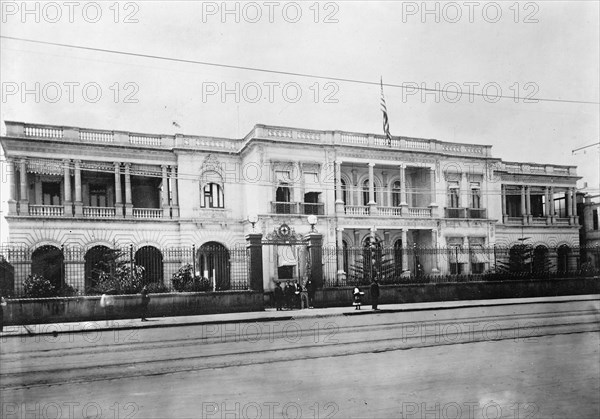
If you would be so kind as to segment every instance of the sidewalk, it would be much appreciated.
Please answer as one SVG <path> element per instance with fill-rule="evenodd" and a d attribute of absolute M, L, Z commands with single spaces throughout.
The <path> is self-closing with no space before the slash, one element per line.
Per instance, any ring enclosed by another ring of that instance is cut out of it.
<path fill-rule="evenodd" d="M 204 315 L 166 317 L 151 318 L 149 322 L 142 322 L 139 318 L 114 320 L 107 322 L 103 320 L 97 321 L 39 324 L 20 326 L 4 326 L 4 332 L 0 333 L 1 338 L 34 335 L 56 335 L 62 333 L 105 331 L 120 329 L 146 329 L 153 328 L 232 323 L 245 323 L 279 321 L 287 321 L 300 318 L 311 318 L 362 315 L 415 311 L 497 306 L 529 304 L 535 303 L 540 304 L 580 301 L 600 301 L 600 295 L 578 295 L 576 296 L 545 297 L 514 299 L 474 300 L 397 304 L 380 305 L 381 310 L 373 311 L 370 305 L 363 305 L 362 310 L 355 310 L 353 306 L 345 307 L 339 307 L 277 311 L 271 308 L 257 312 L 228 313 Z"/>

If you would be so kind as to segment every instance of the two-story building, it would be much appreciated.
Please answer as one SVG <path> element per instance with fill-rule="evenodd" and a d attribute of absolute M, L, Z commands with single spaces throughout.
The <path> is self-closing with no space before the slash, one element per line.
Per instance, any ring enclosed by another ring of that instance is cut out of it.
<path fill-rule="evenodd" d="M 490 145 L 453 143 L 430 139 L 395 137 L 390 143 L 384 136 L 336 131 L 322 131 L 257 125 L 242 140 L 184 135 L 158 135 L 69 127 L 6 122 L 6 135 L 0 139 L 6 160 L 9 235 L 10 245 L 30 249 L 30 259 L 12 260 L 23 265 L 14 281 L 18 290 L 27 274 L 42 271 L 49 275 L 61 265 L 63 280 L 78 289 L 85 290 L 89 270 L 85 262 L 102 249 L 132 246 L 137 261 L 150 260 L 145 269 L 154 280 L 167 284 L 182 262 L 173 249 L 222 248 L 225 252 L 245 246 L 245 236 L 256 229 L 267 239 L 282 232 L 291 236 L 309 232 L 308 215 L 315 215 L 325 248 L 338 249 L 335 257 L 324 258 L 326 281 L 345 276 L 354 261 L 343 249 L 361 248 L 374 236 L 383 246 L 392 249 L 397 273 L 407 275 L 419 269 L 428 274 L 481 273 L 493 267 L 489 252 L 463 253 L 462 249 L 509 247 L 526 242 L 534 247 L 537 259 L 563 270 L 577 268 L 579 238 L 575 196 L 576 167 L 549 164 L 505 162 L 491 155 Z M 274 280 L 303 277 L 306 270 L 306 253 L 301 247 L 278 245 L 263 248 L 264 289 L 272 289 Z M 235 269 L 235 261 L 228 260 L 218 265 L 198 253 L 197 268 L 216 283 L 220 271 Z M 461 249 L 460 253 L 424 252 L 420 259 L 408 256 L 408 249 Z M 259 218 L 255 226 L 247 220 L 252 214 Z"/>

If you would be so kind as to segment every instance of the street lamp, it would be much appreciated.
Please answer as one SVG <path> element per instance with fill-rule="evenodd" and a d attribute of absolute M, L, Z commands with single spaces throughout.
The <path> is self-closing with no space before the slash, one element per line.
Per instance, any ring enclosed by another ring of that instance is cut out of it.
<path fill-rule="evenodd" d="M 252 231 L 255 232 L 255 225 L 258 221 L 259 219 L 257 214 L 253 213 L 251 214 L 249 214 L 247 220 L 251 223 L 252 227 Z"/>
<path fill-rule="evenodd" d="M 311 226 L 311 232 L 315 232 L 315 226 L 317 223 L 317 216 L 313 214 L 307 217 L 308 222 Z"/>

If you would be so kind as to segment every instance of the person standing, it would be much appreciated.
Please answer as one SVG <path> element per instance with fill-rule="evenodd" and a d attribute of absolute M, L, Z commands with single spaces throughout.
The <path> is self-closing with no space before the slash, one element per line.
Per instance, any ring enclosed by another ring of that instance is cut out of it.
<path fill-rule="evenodd" d="M 3 309 L 7 304 L 3 296 L 1 297 L 0 298 L 0 332 L 4 331 L 3 330 Z"/>
<path fill-rule="evenodd" d="M 277 281 L 275 285 L 274 294 L 275 303 L 277 312 L 282 310 L 284 295 L 284 294 L 279 281 Z"/>
<path fill-rule="evenodd" d="M 370 286 L 370 292 L 372 304 L 372 309 L 375 310 L 379 310 L 378 308 L 378 304 L 380 293 L 380 291 L 378 281 L 376 277 L 375 278 L 374 277 Z"/>
<path fill-rule="evenodd" d="M 113 316 L 114 297 L 113 296 L 111 292 L 112 291 L 106 291 L 101 297 L 100 301 L 100 305 L 104 310 L 105 318 L 107 327 L 110 323 L 109 319 L 110 320 Z"/>
<path fill-rule="evenodd" d="M 146 285 L 144 285 L 141 291 L 141 321 L 148 321 L 146 317 L 147 317 L 148 306 L 150 301 L 150 297 L 148 291 L 148 289 Z"/>
<path fill-rule="evenodd" d="M 355 306 L 355 310 L 360 310 L 361 304 L 361 295 L 365 294 L 364 293 L 360 291 L 361 290 L 357 287 L 355 287 L 353 293 L 353 305 Z"/>
<path fill-rule="evenodd" d="M 314 284 L 310 278 L 306 281 L 305 287 L 308 294 L 308 302 L 309 308 L 313 308 L 315 293 L 315 288 Z"/>
<path fill-rule="evenodd" d="M 288 280 L 284 289 L 285 303 L 286 308 L 291 310 L 293 307 L 294 293 L 294 289 L 290 281 Z"/>

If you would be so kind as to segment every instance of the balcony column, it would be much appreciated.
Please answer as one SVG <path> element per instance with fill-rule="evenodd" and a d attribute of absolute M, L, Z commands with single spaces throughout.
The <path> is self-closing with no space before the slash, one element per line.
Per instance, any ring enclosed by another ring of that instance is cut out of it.
<path fill-rule="evenodd" d="M 387 171 L 383 171 L 382 174 L 382 189 L 380 193 L 381 201 L 383 201 L 379 204 L 382 206 L 390 206 L 389 202 L 390 202 L 389 196 L 390 192 L 388 185 L 387 175 Z"/>
<path fill-rule="evenodd" d="M 335 212 L 340 214 L 344 212 L 344 207 L 345 203 L 343 200 L 343 194 L 341 180 L 341 161 L 337 160 L 335 163 Z"/>
<path fill-rule="evenodd" d="M 20 181 L 20 189 L 19 212 L 22 215 L 29 215 L 29 202 L 28 198 L 27 177 L 27 163 L 26 159 L 20 159 L 19 163 Z"/>
<path fill-rule="evenodd" d="M 345 278 L 347 273 L 344 270 L 344 257 L 343 234 L 343 228 L 339 226 L 336 230 L 337 235 L 336 239 L 337 245 L 337 264 L 338 268 L 337 273 L 337 278 L 338 282 L 344 283 Z"/>
<path fill-rule="evenodd" d="M 122 193 L 121 184 L 121 177 L 120 162 L 114 162 L 114 171 L 115 193 L 115 217 L 122 217 L 123 215 Z"/>
<path fill-rule="evenodd" d="M 501 185 L 501 198 L 502 218 L 502 222 L 505 223 L 507 222 L 507 218 L 506 201 L 506 187 L 505 185 Z"/>
<path fill-rule="evenodd" d="M 576 188 L 572 188 L 572 201 L 573 209 L 572 207 L 573 220 L 573 224 L 578 225 L 577 210 L 577 194 Z"/>
<path fill-rule="evenodd" d="M 64 180 L 64 199 L 63 203 L 64 207 L 64 215 L 68 217 L 72 217 L 73 215 L 72 199 L 71 190 L 70 165 L 70 160 L 66 158 L 63 162 L 64 176 L 63 174 Z"/>
<path fill-rule="evenodd" d="M 459 205 L 461 209 L 461 211 L 467 211 L 463 209 L 468 208 L 468 174 L 464 171 L 461 176 L 460 188 L 460 192 Z M 463 213 L 461 215 L 464 217 Z"/>
<path fill-rule="evenodd" d="M 549 187 L 549 196 L 550 210 L 550 214 L 551 224 L 555 223 L 555 212 L 554 193 L 554 187 L 550 186 L 552 187 Z"/>
<path fill-rule="evenodd" d="M 399 167 L 400 171 L 400 195 L 401 203 L 400 201 L 401 213 L 403 216 L 407 216 L 407 206 L 408 208 L 407 199 L 406 181 L 405 172 L 405 167 L 402 163 Z"/>
<path fill-rule="evenodd" d="M 574 189 L 572 188 L 568 188 L 566 194 L 567 192 L 567 207 L 569 222 L 570 225 L 574 224 L 575 211 L 573 210 L 575 198 L 574 193 Z"/>
<path fill-rule="evenodd" d="M 16 192 L 15 177 L 14 175 L 15 171 L 15 167 L 14 160 L 8 157 L 6 161 L 7 163 L 7 182 L 9 185 L 8 208 L 8 215 L 17 215 L 17 209 Z"/>
<path fill-rule="evenodd" d="M 131 178 L 130 173 L 131 163 L 124 163 L 125 185 L 125 218 L 132 218 L 133 216 L 132 191 L 131 190 Z"/>
<path fill-rule="evenodd" d="M 436 202 L 436 198 L 435 175 L 435 168 L 430 168 L 429 174 L 430 176 L 430 205 L 431 213 L 432 217 L 437 217 L 437 208 L 438 206 Z"/>
<path fill-rule="evenodd" d="M 408 269 L 408 259 L 407 250 L 408 246 L 407 239 L 407 229 L 403 228 L 401 233 L 402 241 L 402 276 L 410 276 L 410 272 Z"/>
<path fill-rule="evenodd" d="M 531 223 L 532 221 L 531 206 L 531 187 L 529 186 L 525 186 L 525 203 L 526 209 L 527 223 Z"/>
<path fill-rule="evenodd" d="M 74 170 L 75 192 L 75 202 L 74 204 L 75 216 L 83 216 L 83 205 L 82 196 L 81 173 L 81 160 L 74 160 Z"/>
<path fill-rule="evenodd" d="M 546 218 L 546 224 L 551 224 L 551 217 L 550 196 L 550 187 L 546 186 L 544 189 L 545 197 L 545 205 L 544 209 Z"/>
<path fill-rule="evenodd" d="M 177 169 L 175 166 L 171 166 L 171 170 L 170 174 L 171 178 L 172 198 L 172 209 L 173 213 L 172 214 L 173 218 L 179 218 L 178 192 L 178 188 Z"/>
<path fill-rule="evenodd" d="M 369 213 L 371 214 L 375 214 L 376 212 L 376 207 L 377 203 L 375 201 L 375 197 L 374 174 L 374 169 L 375 163 L 370 163 L 368 164 L 369 168 L 369 201 L 367 204 L 369 207 Z"/>
<path fill-rule="evenodd" d="M 526 224 L 527 219 L 526 208 L 526 201 L 525 186 L 523 185 L 519 188 L 521 188 L 521 208 L 522 224 Z"/>
<path fill-rule="evenodd" d="M 169 203 L 169 191 L 168 186 L 167 169 L 167 165 L 161 165 L 162 175 L 161 201 L 162 201 L 162 218 L 170 218 Z"/>

